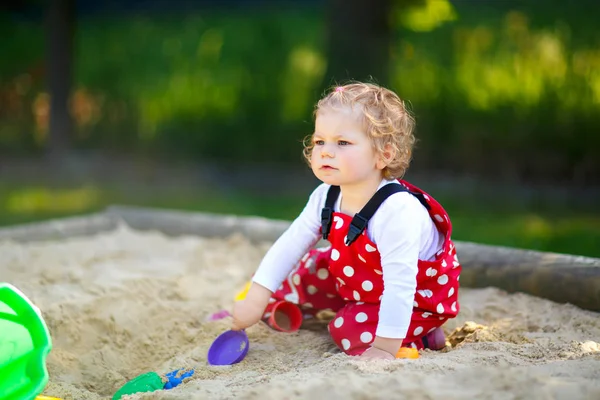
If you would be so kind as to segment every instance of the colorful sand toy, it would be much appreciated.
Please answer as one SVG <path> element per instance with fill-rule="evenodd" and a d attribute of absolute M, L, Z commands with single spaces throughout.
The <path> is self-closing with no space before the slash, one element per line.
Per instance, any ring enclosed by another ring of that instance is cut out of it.
<path fill-rule="evenodd" d="M 0 400 L 31 400 L 41 393 L 48 382 L 48 374 L 46 366 L 46 358 L 52 347 L 50 334 L 39 309 L 17 288 L 7 283 L 0 283 Z"/>
<path fill-rule="evenodd" d="M 217 337 L 211 346 L 208 351 L 207 360 L 210 365 L 230 365 L 241 362 L 247 354 L 249 349 L 249 340 L 247 334 L 242 330 L 238 331 L 228 330 Z"/>
<path fill-rule="evenodd" d="M 161 377 L 155 372 L 147 372 L 136 377 L 126 383 L 116 392 L 112 398 L 112 400 L 120 400 L 123 396 L 143 392 L 152 392 L 158 390 L 162 390 L 164 386 L 164 383 Z"/>
<path fill-rule="evenodd" d="M 243 289 L 235 295 L 234 299 L 235 301 L 239 301 L 244 300 L 250 288 L 252 282 L 250 281 L 248 281 L 245 285 Z"/>
<path fill-rule="evenodd" d="M 186 379 L 194 375 L 194 369 L 185 369 L 181 368 L 165 374 L 164 378 L 155 372 L 148 372 L 140 375 L 127 382 L 113 395 L 112 400 L 120 400 L 123 396 L 138 393 L 147 392 L 151 392 L 159 390 L 168 390 L 174 388 L 182 383 Z"/>
<path fill-rule="evenodd" d="M 300 329 L 304 318 L 301 309 L 295 304 L 281 300 L 283 301 L 278 301 L 273 304 L 270 316 L 266 321 L 269 326 L 276 330 L 283 332 L 294 332 Z"/>
<path fill-rule="evenodd" d="M 413 348 L 401 347 L 398 351 L 395 357 L 398 359 L 418 359 L 419 357 L 419 353 L 417 349 Z"/>
<path fill-rule="evenodd" d="M 190 377 L 194 375 L 195 369 L 185 369 L 181 368 L 183 369 L 178 369 L 170 372 L 165 375 L 165 378 L 169 380 L 167 382 L 164 386 L 164 389 L 167 390 L 171 389 L 181 384 L 185 379 Z"/>

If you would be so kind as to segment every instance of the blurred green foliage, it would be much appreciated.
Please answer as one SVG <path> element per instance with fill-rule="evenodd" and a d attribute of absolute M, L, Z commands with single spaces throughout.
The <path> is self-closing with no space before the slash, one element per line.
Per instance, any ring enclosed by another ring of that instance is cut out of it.
<path fill-rule="evenodd" d="M 269 218 L 293 220 L 303 208 L 306 200 L 303 196 L 287 196 L 251 193 L 243 190 L 235 190 L 225 193 L 214 190 L 209 187 L 190 187 L 162 188 L 140 184 L 84 185 L 62 185 L 50 187 L 37 183 L 0 183 L 0 226 L 87 213 L 101 210 L 112 204 L 122 204 L 224 214 L 257 215 Z M 574 212 L 552 206 L 536 210 L 517 202 L 503 209 L 491 208 L 465 198 L 459 194 L 442 193 L 436 197 L 444 206 L 452 218 L 454 239 L 546 251 L 600 257 L 600 216 L 590 211 L 581 211 Z"/>
<path fill-rule="evenodd" d="M 180 14 L 101 14 L 78 18 L 75 59 L 75 78 L 71 109 L 76 125 L 75 147 L 181 159 L 218 159 L 230 162 L 284 162 L 301 165 L 301 140 L 312 131 L 312 110 L 323 88 L 336 82 L 325 76 L 328 62 L 325 43 L 327 25 L 321 10 L 306 7 L 297 9 L 248 8 L 241 12 L 214 9 Z M 600 176 L 600 34 L 593 2 L 527 1 L 511 0 L 492 2 L 425 0 L 416 8 L 397 7 L 392 15 L 394 35 L 390 52 L 391 87 L 409 102 L 417 118 L 418 145 L 412 170 L 448 170 L 452 173 L 472 173 L 494 178 L 565 180 L 585 184 Z M 306 199 L 234 191 L 220 194 L 207 188 L 145 189 L 114 185 L 56 186 L 16 180 L 0 183 L 0 225 L 91 212 L 116 203 L 293 219 Z M 595 210 L 571 210 L 559 205 L 541 208 L 515 198 L 512 202 L 484 203 L 453 192 L 435 194 L 452 216 L 455 239 L 600 257 L 600 218 Z M 41 24 L 0 14 L 0 154 L 38 154 L 47 142 L 48 97 L 44 80 L 44 34 Z"/>
<path fill-rule="evenodd" d="M 259 8 L 242 12 L 207 10 L 181 15 L 99 15 L 78 19 L 72 111 L 77 124 L 77 147 L 134 151 L 144 154 L 162 154 L 243 161 L 268 160 L 300 163 L 300 140 L 312 131 L 312 106 L 329 79 L 324 76 L 327 64 L 324 41 L 326 25 L 320 10 L 310 8 L 294 9 Z M 589 181 L 599 174 L 600 134 L 600 34 L 586 2 L 575 4 L 551 1 L 541 7 L 536 1 L 473 2 L 427 1 L 415 9 L 399 8 L 392 16 L 395 28 L 391 54 L 392 88 L 411 103 L 418 122 L 419 147 L 414 161 L 418 167 L 487 174 L 498 177 L 543 178 Z M 0 50 L 0 102 L 0 151 L 34 152 L 44 146 L 48 104 L 43 78 L 43 34 L 40 25 L 4 17 L 2 24 L 5 35 Z"/>

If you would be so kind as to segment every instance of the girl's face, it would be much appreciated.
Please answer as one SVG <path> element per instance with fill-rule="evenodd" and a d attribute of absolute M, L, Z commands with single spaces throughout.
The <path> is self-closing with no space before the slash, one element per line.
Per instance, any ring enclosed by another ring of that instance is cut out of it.
<path fill-rule="evenodd" d="M 382 171 L 384 164 L 374 148 L 359 119 L 361 113 L 348 107 L 322 109 L 317 112 L 313 140 L 314 145 L 311 158 L 311 167 L 316 177 L 323 182 L 331 185 L 342 186 L 349 186 L 374 181 L 380 181 L 382 177 Z"/>

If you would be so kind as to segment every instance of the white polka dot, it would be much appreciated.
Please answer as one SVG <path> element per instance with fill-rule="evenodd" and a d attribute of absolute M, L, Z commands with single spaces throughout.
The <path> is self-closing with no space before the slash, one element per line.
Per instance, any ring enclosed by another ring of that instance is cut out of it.
<path fill-rule="evenodd" d="M 317 271 L 317 275 L 319 279 L 324 280 L 328 278 L 329 277 L 329 273 L 327 268 L 322 268 Z"/>
<path fill-rule="evenodd" d="M 427 318 L 432 314 L 428 312 L 427 312 L 423 312 L 422 315 L 423 318 Z"/>
<path fill-rule="evenodd" d="M 349 340 L 347 339 L 342 339 L 341 342 L 342 346 L 344 350 L 348 350 L 350 348 L 351 344 Z"/>
<path fill-rule="evenodd" d="M 298 304 L 299 299 L 298 294 L 294 293 L 289 293 L 284 296 L 284 298 L 285 300 L 292 303 L 297 304 Z"/>
<path fill-rule="evenodd" d="M 359 292 L 355 290 L 354 292 L 353 290 L 353 296 L 356 301 L 359 301 L 360 300 L 360 296 Z"/>
<path fill-rule="evenodd" d="M 417 349 L 417 345 L 413 342 L 412 344 L 411 342 L 411 347 L 415 349 Z"/>
<path fill-rule="evenodd" d="M 418 307 L 418 303 L 415 301 L 413 301 L 413 307 Z"/>
<path fill-rule="evenodd" d="M 361 305 L 365 303 L 361 301 L 360 301 L 358 301 L 357 300 L 356 305 Z"/>
<path fill-rule="evenodd" d="M 415 328 L 414 333 L 413 331 L 414 336 L 416 336 L 420 335 L 423 331 L 423 327 L 419 326 L 420 327 Z"/>
<path fill-rule="evenodd" d="M 374 268 L 374 272 L 379 275 L 383 275 L 383 272 L 381 270 L 375 269 Z"/>
<path fill-rule="evenodd" d="M 437 313 L 442 314 L 445 312 L 444 306 L 440 303 L 439 303 L 436 308 Z"/>
<path fill-rule="evenodd" d="M 358 257 L 360 261 L 361 259 L 361 261 L 366 263 L 366 261 L 359 253 Z"/>
<path fill-rule="evenodd" d="M 270 304 L 275 303 L 277 300 L 273 298 L 270 298 L 268 302 Z"/>
<path fill-rule="evenodd" d="M 362 312 L 359 312 L 355 317 L 356 322 L 357 322 L 361 323 L 366 321 L 368 318 L 366 313 Z"/>
<path fill-rule="evenodd" d="M 438 284 L 443 285 L 447 284 L 448 282 L 448 277 L 445 273 L 444 275 L 439 276 L 437 280 Z"/>
<path fill-rule="evenodd" d="M 435 327 L 431 328 L 428 332 L 429 333 L 433 332 L 436 328 L 437 330 L 437 327 Z"/>
<path fill-rule="evenodd" d="M 367 280 L 365 280 L 361 285 L 364 291 L 370 292 L 373 288 L 373 283 L 371 281 Z"/>
<path fill-rule="evenodd" d="M 340 285 L 345 285 L 345 283 L 341 278 L 337 277 L 337 279 Z"/>
<path fill-rule="evenodd" d="M 447 266 L 447 264 L 445 260 L 442 260 L 441 266 L 444 268 L 448 267 Z"/>
<path fill-rule="evenodd" d="M 334 325 L 336 328 L 340 328 L 343 325 L 344 321 L 343 317 L 339 317 L 334 320 Z"/>
<path fill-rule="evenodd" d="M 345 266 L 343 269 L 343 273 L 348 277 L 352 277 L 354 274 L 354 269 L 350 266 Z"/>
<path fill-rule="evenodd" d="M 271 316 L 271 312 L 266 312 L 263 316 L 263 318 L 269 318 Z"/>
<path fill-rule="evenodd" d="M 363 332 L 360 336 L 360 338 L 361 342 L 366 343 L 370 343 L 373 339 L 373 335 L 369 332 Z"/>
<path fill-rule="evenodd" d="M 337 295 L 329 293 L 328 294 L 327 292 L 326 297 L 330 298 L 334 298 L 338 296 Z"/>
<path fill-rule="evenodd" d="M 450 297 L 454 294 L 455 290 L 452 286 L 448 292 L 448 297 Z"/>
<path fill-rule="evenodd" d="M 444 218 L 438 214 L 436 214 L 435 216 L 434 214 L 434 218 L 439 222 L 444 222 Z"/>
<path fill-rule="evenodd" d="M 376 251 L 376 248 L 370 245 L 371 244 L 367 244 L 366 243 L 365 248 L 367 252 L 372 252 Z"/>
<path fill-rule="evenodd" d="M 457 310 L 456 306 L 456 302 L 453 302 L 451 306 L 451 310 L 454 312 L 458 311 Z"/>
<path fill-rule="evenodd" d="M 431 267 L 426 270 L 426 276 L 431 277 L 437 275 L 437 270 Z"/>
<path fill-rule="evenodd" d="M 312 303 L 308 302 L 305 303 L 301 306 L 308 308 L 313 308 L 313 307 Z"/>
<path fill-rule="evenodd" d="M 307 292 L 312 295 L 314 295 L 319 290 L 313 285 L 308 285 L 307 288 Z"/>
<path fill-rule="evenodd" d="M 306 262 L 306 261 L 310 255 L 311 254 L 307 253 L 302 257 L 301 262 Z"/>
<path fill-rule="evenodd" d="M 293 283 L 297 286 L 300 285 L 301 281 L 301 277 L 297 274 L 294 274 L 292 278 Z"/>
<path fill-rule="evenodd" d="M 313 259 L 308 259 L 304 265 L 305 268 L 311 270 L 315 265 L 315 261 Z"/>
<path fill-rule="evenodd" d="M 333 222 L 334 220 L 335 225 L 334 229 L 339 229 L 343 226 L 344 222 L 342 218 L 338 216 L 334 216 Z"/>
<path fill-rule="evenodd" d="M 332 249 L 330 258 L 334 261 L 337 261 L 339 259 L 340 255 L 339 251 L 335 249 Z"/>

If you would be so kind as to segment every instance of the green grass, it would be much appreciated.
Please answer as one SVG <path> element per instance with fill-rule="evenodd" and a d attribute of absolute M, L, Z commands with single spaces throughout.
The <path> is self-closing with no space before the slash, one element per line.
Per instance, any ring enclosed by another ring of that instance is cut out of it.
<path fill-rule="evenodd" d="M 13 183 L 0 183 L 0 225 L 11 225 L 60 217 L 79 215 L 101 210 L 112 204 L 130 205 L 227 214 L 263 216 L 269 218 L 291 220 L 301 211 L 305 200 L 302 196 L 273 196 L 252 194 L 240 191 L 233 191 L 225 193 L 212 190 L 176 187 L 168 188 L 135 187 L 122 185 L 53 187 Z M 534 211 L 532 206 L 507 204 L 502 208 L 493 203 L 487 207 L 481 202 L 466 202 L 463 198 L 442 194 L 437 196 L 451 216 L 454 227 L 453 239 L 537 250 L 600 257 L 600 216 L 591 210 L 574 211 L 547 206 L 540 211 Z"/>

